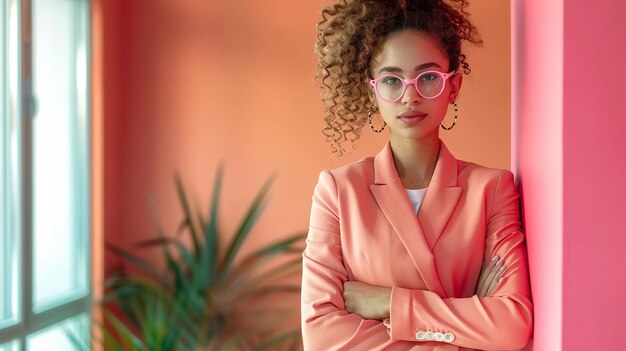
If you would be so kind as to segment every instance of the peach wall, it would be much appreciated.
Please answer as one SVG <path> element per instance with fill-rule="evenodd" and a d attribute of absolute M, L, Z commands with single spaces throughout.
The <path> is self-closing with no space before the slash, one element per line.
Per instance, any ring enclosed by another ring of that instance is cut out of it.
<path fill-rule="evenodd" d="M 92 25 L 91 40 L 92 55 L 91 70 L 91 106 L 92 110 L 91 133 L 92 146 L 91 151 L 91 199 L 92 203 L 91 210 L 91 257 L 92 261 L 91 270 L 91 282 L 93 298 L 98 301 L 102 296 L 104 288 L 104 249 L 103 245 L 104 237 L 104 156 L 103 99 L 103 61 L 102 56 L 103 40 L 102 36 L 103 20 L 102 3 L 93 2 L 91 9 L 91 21 Z M 95 340 L 99 340 L 103 337 L 98 323 L 92 323 L 92 334 Z M 98 322 L 102 319 L 101 311 L 95 304 L 92 313 L 92 318 Z M 102 349 L 98 342 L 93 342 L 91 350 L 98 351 Z"/>
<path fill-rule="evenodd" d="M 575 0 L 565 0 L 564 4 L 563 127 L 563 193 L 564 197 L 563 226 L 563 350 L 614 350 L 626 348 L 621 337 L 626 321 L 626 276 L 622 270 L 626 265 L 626 239 L 623 221 L 626 210 L 624 176 L 626 169 L 625 142 L 626 116 L 622 104 L 626 90 L 626 72 L 621 67 L 626 60 L 626 46 L 623 41 L 626 30 L 626 2 L 619 0 L 601 0 L 593 2 L 593 6 Z"/>
<path fill-rule="evenodd" d="M 279 171 L 279 178 L 274 188 L 274 204 L 269 206 L 267 217 L 284 217 L 282 233 L 306 228 L 311 192 L 319 170 L 339 165 L 378 152 L 387 135 L 374 135 L 366 129 L 355 153 L 338 160 L 330 154 L 321 134 L 321 108 L 318 90 L 313 86 L 315 25 L 323 1 L 301 3 L 297 13 L 286 7 L 284 16 L 276 16 L 276 9 L 290 2 L 247 2 L 245 6 L 238 2 L 154 1 L 147 2 L 135 1 L 118 5 L 112 0 L 106 2 L 112 17 L 105 21 L 110 39 L 105 45 L 105 86 L 106 172 L 107 194 L 112 197 L 107 203 L 109 233 L 125 234 L 119 237 L 132 238 L 147 232 L 146 196 L 153 192 L 160 205 L 174 201 L 171 173 L 178 169 L 201 199 L 206 199 L 217 159 L 227 160 L 225 192 L 232 197 L 225 199 L 224 212 L 235 214 L 241 211 L 241 202 L 246 203 L 272 171 Z M 477 24 L 483 31 L 485 48 L 469 50 L 473 76 L 466 79 L 459 101 L 460 121 L 453 131 L 442 135 L 459 157 L 497 167 L 508 168 L 509 160 L 509 67 L 507 4 L 499 1 L 490 4 L 474 4 L 471 9 Z M 258 224 L 262 228 L 275 221 L 269 219 Z M 177 210 L 172 206 L 162 209 L 168 212 Z M 282 216 L 288 210 L 292 215 Z"/>
<path fill-rule="evenodd" d="M 512 44 L 513 100 L 512 165 L 522 196 L 522 210 L 526 233 L 532 291 L 535 311 L 534 330 L 534 351 L 553 351 L 562 350 L 562 302 L 563 191 L 562 187 L 563 167 L 562 155 L 563 75 L 563 34 L 562 1 L 547 2 L 542 0 L 512 0 L 512 16 L 513 40 Z"/>
<path fill-rule="evenodd" d="M 206 209 L 217 163 L 222 159 L 226 163 L 222 205 L 222 228 L 226 234 L 231 233 L 250 202 L 266 178 L 273 172 L 278 172 L 270 203 L 252 235 L 250 248 L 288 234 L 307 229 L 312 192 L 320 170 L 334 167 L 379 152 L 389 134 L 365 131 L 354 152 L 340 159 L 331 155 L 322 135 L 322 109 L 317 88 L 313 85 L 315 25 L 324 2 L 320 0 L 294 3 L 286 0 L 226 1 L 96 0 L 102 10 L 102 96 L 104 184 L 104 229 L 106 240 L 125 246 L 153 234 L 148 205 L 149 195 L 157 202 L 161 222 L 169 233 L 173 232 L 181 215 L 172 181 L 173 171 L 180 172 L 195 201 Z M 510 97 L 509 6 L 507 1 L 474 1 L 470 10 L 485 39 L 484 48 L 468 50 L 473 77 L 466 77 L 459 101 L 459 122 L 454 130 L 441 134 L 457 157 L 495 167 L 509 168 Z M 109 271 L 121 263 L 113 257 L 105 256 L 106 267 Z"/>
<path fill-rule="evenodd" d="M 481 32 L 484 42 L 484 47 L 464 46 L 472 71 L 470 76 L 465 76 L 462 89 L 458 99 L 459 111 L 459 121 L 452 131 L 441 130 L 441 136 L 457 158 L 473 161 L 487 166 L 510 169 L 511 85 L 510 20 L 510 5 L 508 1 L 488 0 L 473 0 L 469 8 L 471 19 Z M 449 108 L 449 114 L 445 121 L 452 121 L 452 112 Z"/>

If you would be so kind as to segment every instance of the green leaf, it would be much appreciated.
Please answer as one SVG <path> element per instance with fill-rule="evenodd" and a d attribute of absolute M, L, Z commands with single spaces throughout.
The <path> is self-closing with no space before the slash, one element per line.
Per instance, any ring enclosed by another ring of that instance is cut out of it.
<path fill-rule="evenodd" d="M 197 264 L 192 273 L 193 280 L 193 285 L 198 294 L 205 295 L 205 291 L 214 284 L 215 274 L 218 258 L 218 224 L 219 202 L 222 184 L 223 174 L 223 165 L 220 164 L 217 170 L 214 183 L 210 209 L 208 223 L 204 221 L 201 215 L 198 215 L 198 220 L 203 233 L 203 245 L 199 253 Z"/>
<path fill-rule="evenodd" d="M 297 258 L 290 260 L 260 274 L 256 274 L 245 280 L 241 279 L 234 282 L 225 288 L 225 294 L 234 301 L 241 299 L 247 296 L 250 297 L 249 292 L 254 290 L 257 287 L 261 286 L 282 275 L 298 273 L 300 272 L 301 264 L 301 258 L 297 257 Z"/>
<path fill-rule="evenodd" d="M 183 235 L 181 234 L 184 234 L 185 230 L 186 229 L 188 224 L 186 219 L 183 219 L 179 224 L 175 232 L 175 237 L 179 237 Z"/>
<path fill-rule="evenodd" d="M 247 238 L 254 224 L 265 208 L 265 197 L 271 185 L 275 178 L 275 173 L 265 182 L 262 188 L 255 198 L 243 219 L 230 244 L 223 261 L 220 272 L 220 281 L 223 281 L 224 279 L 229 273 L 232 264 L 241 246 Z"/>
<path fill-rule="evenodd" d="M 167 252 L 165 253 L 167 266 L 170 270 L 174 277 L 174 295 L 178 297 L 185 297 L 185 292 L 190 290 L 190 285 L 180 265 L 174 260 L 169 252 L 169 250 L 165 249 Z"/>
<path fill-rule="evenodd" d="M 180 240 L 176 239 L 177 240 L 173 240 L 173 242 L 176 247 L 178 251 L 179 257 L 181 257 L 187 266 L 189 270 L 193 269 L 194 265 L 195 265 L 192 253 L 187 249 L 187 248 Z"/>
<path fill-rule="evenodd" d="M 132 349 L 126 350 L 125 350 L 112 334 L 109 331 L 105 330 L 104 333 L 104 350 L 123 351 L 132 351 Z"/>
<path fill-rule="evenodd" d="M 191 212 L 189 204 L 185 190 L 179 175 L 175 173 L 175 182 L 179 198 L 184 215 L 183 223 L 186 223 L 190 231 L 192 237 L 192 241 L 194 246 L 194 252 L 198 254 L 200 251 L 200 244 L 197 232 L 193 224 Z"/>
<path fill-rule="evenodd" d="M 168 279 L 152 264 L 111 243 L 105 243 L 105 248 L 115 254 L 139 268 L 152 277 L 157 280 L 165 286 L 169 285 Z"/>
<path fill-rule="evenodd" d="M 161 237 L 143 240 L 134 243 L 133 246 L 140 249 L 146 248 L 159 247 L 166 245 L 172 245 L 176 246 L 179 255 L 184 261 L 188 267 L 192 267 L 195 263 L 192 254 L 182 242 L 177 237 L 171 238 L 172 237 L 161 236 Z"/>
<path fill-rule="evenodd" d="M 127 318 L 136 320 L 137 329 L 142 331 L 142 338 L 148 345 L 155 344 L 167 345 L 170 340 L 175 340 L 180 345 L 197 345 L 199 337 L 194 337 L 189 331 L 195 330 L 200 326 L 190 319 L 196 315 L 201 317 L 202 311 L 194 313 L 187 308 L 183 308 L 179 300 L 171 297 L 152 282 L 142 277 L 128 277 L 123 287 L 131 293 L 118 297 L 118 303 Z M 162 329 L 167 331 L 165 335 L 154 334 Z"/>
<path fill-rule="evenodd" d="M 208 284 L 213 284 L 215 272 L 218 260 L 218 254 L 219 236 L 218 229 L 219 201 L 221 193 L 221 189 L 223 180 L 224 167 L 222 163 L 220 163 L 217 170 L 213 190 L 208 221 L 204 229 L 205 245 L 205 249 L 203 257 L 203 263 L 206 268 L 206 272 L 203 272 L 203 277 L 205 277 Z"/>
<path fill-rule="evenodd" d="M 276 256 L 281 254 L 292 253 L 301 255 L 304 249 L 292 247 L 292 245 L 302 240 L 306 237 L 307 233 L 305 231 L 270 244 L 255 251 L 247 256 L 233 268 L 230 276 L 226 280 L 227 285 L 231 279 L 246 278 L 264 265 Z"/>
<path fill-rule="evenodd" d="M 149 248 L 156 246 L 160 247 L 160 246 L 169 244 L 171 242 L 166 238 L 156 237 L 158 238 L 154 238 L 142 240 L 135 242 L 132 245 L 136 248 L 140 249 Z"/>
<path fill-rule="evenodd" d="M 144 350 L 144 345 L 141 340 L 136 337 L 118 318 L 108 311 L 104 311 L 104 316 L 107 321 L 111 324 L 114 330 L 118 336 L 120 340 L 120 344 L 121 349 L 126 350 Z"/>
<path fill-rule="evenodd" d="M 169 246 L 166 245 L 162 246 L 163 250 L 163 254 L 166 261 L 167 266 L 174 278 L 173 291 L 175 297 L 181 298 L 185 301 L 189 301 L 189 297 L 190 298 L 194 297 L 187 293 L 193 289 L 190 289 L 191 285 L 188 278 L 185 274 L 184 268 L 175 260 L 173 258 L 169 249 Z M 158 233 L 161 238 L 166 238 L 164 234 L 160 229 Z"/>
<path fill-rule="evenodd" d="M 277 241 L 270 244 L 257 250 L 250 255 L 252 256 L 275 256 L 282 253 L 287 251 L 292 248 L 294 243 L 304 240 L 307 236 L 307 232 L 301 232 L 294 235 L 288 237 L 282 240 Z"/>
<path fill-rule="evenodd" d="M 163 293 L 163 287 L 160 287 L 150 280 L 146 278 L 138 276 L 130 276 L 126 277 L 113 277 L 108 279 L 107 283 L 110 287 L 104 299 L 114 300 L 122 313 L 135 329 L 141 329 L 147 319 L 145 312 L 145 307 L 147 300 L 159 298 Z"/>

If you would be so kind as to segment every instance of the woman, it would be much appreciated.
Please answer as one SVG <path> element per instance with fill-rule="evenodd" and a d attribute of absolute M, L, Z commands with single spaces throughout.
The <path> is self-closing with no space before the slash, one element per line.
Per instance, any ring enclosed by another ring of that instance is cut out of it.
<path fill-rule="evenodd" d="M 533 316 L 523 232 L 520 227 L 518 196 L 511 171 L 490 168 L 455 159 L 439 137 L 439 126 L 449 130 L 456 124 L 458 109 L 455 102 L 462 84 L 461 68 L 469 74 L 469 66 L 461 50 L 461 40 L 481 44 L 475 27 L 467 20 L 466 1 L 410 0 L 402 1 L 342 0 L 322 10 L 316 49 L 319 56 L 318 76 L 324 92 L 326 127 L 323 131 L 337 152 L 342 152 L 342 141 L 358 139 L 361 127 L 368 124 L 375 133 L 389 127 L 391 137 L 379 154 L 329 171 L 322 171 L 314 191 L 307 245 L 303 254 L 302 307 L 302 327 L 305 350 L 509 350 L 524 347 L 531 336 Z M 442 125 L 449 104 L 453 104 L 455 116 L 451 126 Z M 374 116 L 382 118 L 382 126 L 376 127 L 372 121 Z"/>

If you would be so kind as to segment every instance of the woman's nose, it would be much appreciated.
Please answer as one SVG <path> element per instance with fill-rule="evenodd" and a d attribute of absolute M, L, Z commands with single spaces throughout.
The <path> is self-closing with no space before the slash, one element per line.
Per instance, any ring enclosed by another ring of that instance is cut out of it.
<path fill-rule="evenodd" d="M 402 102 L 405 103 L 417 103 L 421 102 L 422 97 L 421 96 L 418 92 L 414 84 L 409 84 L 406 88 L 404 94 L 402 98 Z"/>

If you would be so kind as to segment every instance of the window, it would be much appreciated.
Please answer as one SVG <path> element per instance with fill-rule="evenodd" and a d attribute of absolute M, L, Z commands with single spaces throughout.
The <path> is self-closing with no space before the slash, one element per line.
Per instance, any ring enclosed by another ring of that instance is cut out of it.
<path fill-rule="evenodd" d="M 89 52 L 89 13 L 88 0 L 0 0 L 0 48 L 3 54 L 0 62 L 0 351 L 19 350 L 78 350 L 76 339 L 84 340 L 89 338 L 90 278 L 89 239 L 90 235 L 89 110 L 88 72 Z"/>
<path fill-rule="evenodd" d="M 12 343 L 8 343 L 1 345 L 0 346 L 0 351 L 18 351 L 20 350 L 19 345 L 17 342 L 10 342 Z"/>
<path fill-rule="evenodd" d="M 0 111 L 2 118 L 0 122 L 0 247 L 0 301 L 0 328 L 16 323 L 18 316 L 18 271 L 21 259 L 19 242 L 21 231 L 19 218 L 20 212 L 20 182 L 19 156 L 21 140 L 19 120 L 20 110 L 18 95 L 19 85 L 17 73 L 19 69 L 18 46 L 19 11 L 17 1 L 2 1 L 0 8 L 0 42 L 2 54 L 0 58 Z"/>

